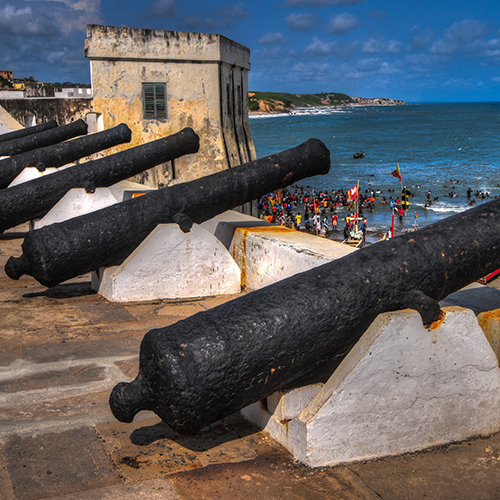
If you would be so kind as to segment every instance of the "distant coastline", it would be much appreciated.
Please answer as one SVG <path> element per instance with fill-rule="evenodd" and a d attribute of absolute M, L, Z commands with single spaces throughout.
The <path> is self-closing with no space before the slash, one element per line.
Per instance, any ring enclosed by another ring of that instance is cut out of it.
<path fill-rule="evenodd" d="M 249 115 L 256 115 L 279 114 L 286 114 L 307 113 L 307 109 L 313 112 L 314 109 L 323 108 L 347 106 L 383 106 L 406 105 L 404 101 L 396 99 L 386 98 L 379 98 L 351 97 L 346 94 L 338 93 L 302 94 L 275 93 L 267 92 L 251 92 L 248 93 L 249 103 Z"/>

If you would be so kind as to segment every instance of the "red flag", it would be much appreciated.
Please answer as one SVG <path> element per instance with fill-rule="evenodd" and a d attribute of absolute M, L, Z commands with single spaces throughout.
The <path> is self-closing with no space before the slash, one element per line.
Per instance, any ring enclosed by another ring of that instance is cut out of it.
<path fill-rule="evenodd" d="M 402 181 L 401 175 L 400 171 L 399 164 L 397 164 L 397 169 L 392 172 L 392 174 L 393 176 L 398 178 L 401 183 Z"/>
<path fill-rule="evenodd" d="M 357 185 L 353 187 L 353 188 L 349 190 L 348 194 L 348 198 L 350 201 L 355 199 L 358 195 L 358 185 Z"/>

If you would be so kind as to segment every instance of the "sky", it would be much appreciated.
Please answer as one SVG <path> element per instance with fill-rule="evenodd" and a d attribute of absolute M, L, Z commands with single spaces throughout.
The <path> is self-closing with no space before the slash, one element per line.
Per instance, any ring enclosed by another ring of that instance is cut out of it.
<path fill-rule="evenodd" d="M 90 83 L 89 61 L 83 55 L 87 24 L 215 33 L 223 35 L 249 48 L 251 52 L 250 90 L 297 93 L 339 92 L 358 97 L 384 97 L 413 102 L 445 102 L 500 101 L 500 7 L 497 0 L 213 0 L 0 0 L 0 70 L 12 70 L 15 77 L 33 77 L 39 81 Z"/>

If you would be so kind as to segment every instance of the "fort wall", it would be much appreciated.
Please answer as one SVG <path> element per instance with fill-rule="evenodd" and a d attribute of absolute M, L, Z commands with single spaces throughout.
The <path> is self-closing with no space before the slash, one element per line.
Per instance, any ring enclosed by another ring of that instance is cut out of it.
<path fill-rule="evenodd" d="M 1 99 L 0 95 L 0 105 L 20 124 L 26 126 L 31 126 L 41 124 L 54 119 L 58 122 L 59 125 L 64 125 L 81 118 L 87 120 L 88 115 L 93 113 L 92 108 L 92 99 L 87 99 L 30 98 L 18 99 Z"/>
<path fill-rule="evenodd" d="M 256 159 L 249 125 L 247 100 L 250 50 L 220 35 L 93 25 L 89 25 L 84 55 L 90 60 L 93 95 L 93 109 L 100 118 L 101 127 L 107 129 L 125 121 L 132 131 L 132 144 L 115 148 L 113 152 L 175 133 L 187 126 L 192 127 L 200 137 L 200 151 L 145 172 L 137 180 L 147 185 L 158 187 L 191 180 Z"/>

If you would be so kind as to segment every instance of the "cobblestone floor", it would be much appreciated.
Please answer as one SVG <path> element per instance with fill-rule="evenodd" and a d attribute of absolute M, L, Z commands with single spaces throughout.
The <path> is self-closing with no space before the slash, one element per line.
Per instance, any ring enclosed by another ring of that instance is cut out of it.
<path fill-rule="evenodd" d="M 49 290 L 28 276 L 13 282 L 1 271 L 0 283 L 0 500 L 32 500 L 46 498 L 72 500 L 103 499 L 254 499 L 383 499 L 388 500 L 435 499 L 500 499 L 500 434 L 406 456 L 332 468 L 310 469 L 297 462 L 281 447 L 236 414 L 201 431 L 198 435 L 189 437 L 178 435 L 151 413 L 144 412 L 130 425 L 114 420 L 108 406 L 109 393 L 117 382 L 134 378 L 137 372 L 139 344 L 148 329 L 167 325 L 233 298 L 229 297 L 180 302 L 154 301 L 145 303 L 113 304 L 92 292 L 88 274 Z M 9 256 L 21 254 L 21 239 L 12 234 L 0 238 L 0 263 L 2 269 Z"/>

